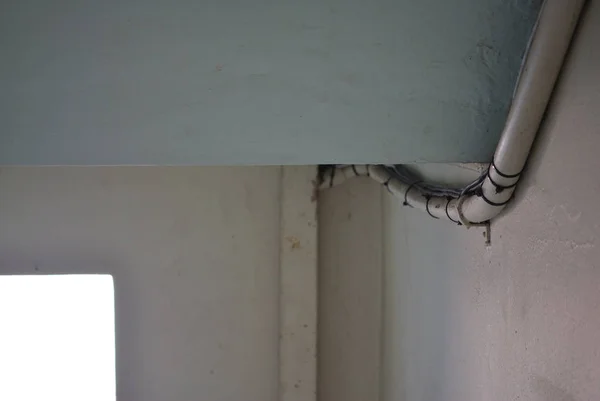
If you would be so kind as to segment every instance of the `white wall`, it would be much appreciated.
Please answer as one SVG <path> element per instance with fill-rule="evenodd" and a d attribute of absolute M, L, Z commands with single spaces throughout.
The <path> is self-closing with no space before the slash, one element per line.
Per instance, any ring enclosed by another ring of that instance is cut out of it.
<path fill-rule="evenodd" d="M 383 298 L 380 391 L 380 400 L 441 401 L 512 400 L 551 401 L 572 401 L 600 399 L 600 243 L 600 219 L 597 151 L 600 147 L 600 78 L 600 54 L 596 51 L 600 36 L 600 2 L 589 2 L 576 43 L 566 67 L 516 199 L 507 213 L 492 224 L 492 246 L 486 249 L 481 230 L 464 228 L 432 219 L 418 211 L 402 207 L 400 202 L 374 185 L 366 186 L 359 182 L 347 183 L 345 190 L 366 201 L 347 210 L 360 221 L 362 215 L 378 214 L 383 220 L 383 264 L 378 256 L 344 267 L 351 286 L 358 286 L 364 277 L 353 270 L 368 265 L 376 276 L 383 270 L 383 293 L 373 289 L 370 295 L 362 294 L 372 304 Z M 364 224 L 344 225 L 345 236 L 360 235 L 367 244 L 379 235 L 377 226 L 367 233 Z M 355 361 L 355 371 L 345 376 L 349 379 L 371 374 L 375 360 Z M 429 165 L 429 170 L 465 175 L 458 167 Z M 352 263 L 354 246 L 327 250 L 332 254 L 350 252 L 343 259 Z M 357 348 L 376 349 L 371 337 L 361 343 L 349 342 Z M 383 206 L 371 201 L 376 195 L 366 195 L 361 192 L 382 192 Z M 321 335 L 334 336 L 344 332 L 345 327 L 338 326 Z M 364 326 L 375 327 L 377 323 L 364 318 Z M 331 204 L 329 210 L 321 210 L 321 214 L 337 213 Z M 325 237 L 321 247 L 336 245 Z M 341 373 L 349 370 L 339 359 Z M 335 265 L 323 265 L 321 269 L 333 269 Z M 371 389 L 371 379 L 364 386 Z"/>
<path fill-rule="evenodd" d="M 315 207 L 311 200 L 314 169 L 286 168 L 272 167 L 240 168 L 155 167 L 76 168 L 0 168 L 0 274 L 108 273 L 113 275 L 115 284 L 117 391 L 119 400 L 288 400 L 291 393 L 314 395 L 314 333 L 317 316 L 310 306 L 315 298 L 316 264 L 315 239 L 306 233 L 316 232 Z M 302 346 L 302 354 L 296 353 L 286 342 L 291 332 Z M 303 289 L 308 301 L 289 298 Z M 302 270 L 302 274 L 287 272 L 284 266 Z M 290 247 L 288 239 L 293 237 L 299 246 Z M 302 386 L 279 386 L 292 381 Z M 280 277 L 288 285 L 280 288 Z M 280 317 L 286 326 L 279 327 Z"/>
<path fill-rule="evenodd" d="M 4 2 L 0 11 L 0 81 L 0 165 L 80 165 L 139 165 L 310 164 L 338 162 L 484 161 L 491 155 L 501 130 L 521 60 L 541 0 L 401 0 L 280 0 L 95 0 L 22 0 Z"/>

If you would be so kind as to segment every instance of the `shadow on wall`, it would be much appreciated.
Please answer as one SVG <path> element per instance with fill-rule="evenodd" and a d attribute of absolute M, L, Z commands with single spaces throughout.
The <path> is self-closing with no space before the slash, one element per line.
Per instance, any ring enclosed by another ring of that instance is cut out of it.
<path fill-rule="evenodd" d="M 381 338 L 382 248 L 381 186 L 366 177 L 350 180 L 345 184 L 320 193 L 319 201 L 319 322 L 318 327 L 319 345 L 318 364 L 319 380 L 318 399 L 324 401 L 359 401 L 379 399 Z"/>
<path fill-rule="evenodd" d="M 538 396 L 540 400 L 547 401 L 576 401 L 576 398 L 561 388 L 557 386 L 547 379 L 542 377 L 534 377 L 531 381 L 531 387 L 534 393 Z"/>

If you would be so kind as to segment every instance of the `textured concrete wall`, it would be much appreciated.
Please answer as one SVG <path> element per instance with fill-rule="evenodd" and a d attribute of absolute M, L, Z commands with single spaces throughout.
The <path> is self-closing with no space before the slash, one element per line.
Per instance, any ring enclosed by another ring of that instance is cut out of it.
<path fill-rule="evenodd" d="M 383 219 L 383 264 L 378 256 L 359 265 L 370 265 L 374 275 L 383 270 L 383 290 L 364 297 L 374 303 L 383 295 L 381 400 L 442 401 L 516 400 L 545 401 L 579 401 L 600 399 L 600 313 L 600 221 L 598 173 L 600 166 L 598 159 L 600 119 L 600 54 L 596 51 L 600 36 L 600 2 L 592 1 L 588 6 L 573 50 L 564 72 L 516 199 L 505 215 L 492 224 L 492 248 L 485 248 L 481 230 L 469 230 L 433 219 L 415 210 L 406 208 L 383 191 L 383 208 L 376 202 L 362 203 L 347 211 L 360 220 L 360 214 L 373 214 L 373 208 L 379 210 Z M 345 225 L 345 231 L 360 233 L 366 244 L 379 234 L 364 232 L 365 225 Z M 432 170 L 453 171 L 456 176 L 465 175 L 464 170 L 450 166 L 427 166 Z M 353 372 L 351 378 L 370 373 L 374 361 L 364 360 L 364 371 Z M 357 274 L 345 279 L 357 286 L 363 278 Z M 368 338 L 355 348 L 373 348 L 372 339 Z M 348 183 L 347 192 L 362 188 L 359 182 Z M 353 246 L 327 252 L 353 252 Z M 361 190 L 368 192 L 381 190 L 370 187 Z M 340 373 L 348 369 L 340 362 Z M 330 330 L 344 331 L 344 326 Z M 353 261 L 352 254 L 344 260 Z"/>
<path fill-rule="evenodd" d="M 139 0 L 73 1 L 22 0 L 5 2 L 0 9 L 0 82 L 0 164 L 220 164 L 313 164 L 331 162 L 489 161 L 501 130 L 520 63 L 541 0 L 374 0 L 307 0 L 303 1 L 237 0 Z"/>

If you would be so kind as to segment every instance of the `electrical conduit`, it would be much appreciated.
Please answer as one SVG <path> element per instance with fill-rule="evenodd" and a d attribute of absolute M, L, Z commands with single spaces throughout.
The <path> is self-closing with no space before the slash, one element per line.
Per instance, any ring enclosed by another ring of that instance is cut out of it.
<path fill-rule="evenodd" d="M 565 57 L 585 0 L 546 0 L 542 7 L 520 75 L 504 129 L 486 177 L 479 190 L 475 193 L 456 198 L 432 196 L 422 193 L 411 183 L 403 182 L 390 174 L 384 167 L 376 165 L 352 165 L 332 170 L 330 177 L 321 183 L 321 188 L 334 186 L 354 176 L 367 175 L 387 187 L 388 191 L 402 199 L 405 204 L 424 211 L 434 218 L 447 219 L 466 226 L 488 222 L 499 214 L 511 199 L 527 159 Z"/>

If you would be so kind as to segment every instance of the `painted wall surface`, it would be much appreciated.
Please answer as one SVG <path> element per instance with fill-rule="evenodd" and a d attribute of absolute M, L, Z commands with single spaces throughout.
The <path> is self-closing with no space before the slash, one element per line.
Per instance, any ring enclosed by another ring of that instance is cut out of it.
<path fill-rule="evenodd" d="M 503 125 L 518 70 L 541 0 L 506 1 L 502 0 L 358 0 L 256 1 L 230 0 L 71 1 L 26 0 L 5 2 L 0 7 L 0 83 L 0 164 L 170 164 L 313 164 L 329 162 L 489 161 Z"/>
<path fill-rule="evenodd" d="M 253 400 L 257 401 L 289 399 L 278 396 L 280 221 L 280 168 L 138 168 L 4 168 L 0 169 L 0 274 L 112 273 L 115 283 L 117 390 L 118 400 Z"/>
<path fill-rule="evenodd" d="M 375 184 L 367 186 L 356 180 L 333 190 L 326 197 L 338 197 L 340 191 L 354 192 L 358 198 L 368 198 L 365 193 L 382 192 L 383 202 L 355 204 L 347 211 L 360 221 L 360 216 L 378 210 L 383 221 L 383 263 L 379 256 L 344 268 L 349 276 L 355 268 L 369 265 L 375 275 L 383 274 L 383 292 L 371 291 L 370 302 L 382 301 L 380 400 L 443 401 L 515 400 L 526 401 L 579 401 L 600 399 L 600 313 L 600 219 L 597 151 L 600 147 L 600 78 L 600 53 L 596 50 L 600 36 L 600 2 L 590 2 L 576 41 L 516 198 L 509 210 L 492 225 L 492 246 L 486 249 L 481 229 L 466 229 L 433 219 L 414 209 L 406 208 Z M 362 234 L 363 248 L 377 239 L 378 231 L 365 232 L 366 226 L 345 224 L 346 236 Z M 365 370 L 348 375 L 344 360 L 338 358 L 339 382 L 370 374 L 374 360 L 364 361 Z M 446 165 L 427 165 L 430 173 L 454 171 L 456 177 L 466 177 L 465 170 Z M 328 250 L 333 255 L 349 252 L 343 259 L 352 264 L 354 247 Z M 357 286 L 364 277 L 357 273 L 344 279 Z M 330 329 L 328 336 L 344 333 L 344 326 Z M 354 347 L 375 347 L 370 339 Z M 335 213 L 333 204 L 321 214 Z M 334 269 L 334 263 L 319 268 Z M 320 246 L 336 245 L 330 241 Z M 364 321 L 375 327 L 369 318 Z"/>
<path fill-rule="evenodd" d="M 338 187 L 320 194 L 319 203 L 319 279 L 318 340 L 319 344 L 318 367 L 319 376 L 318 389 L 318 400 L 329 401 L 337 400 L 352 401 L 378 400 L 380 391 L 380 368 L 382 307 L 380 294 L 382 290 L 382 254 L 383 237 L 381 211 L 382 194 L 369 179 L 356 179 L 352 185 Z"/>

